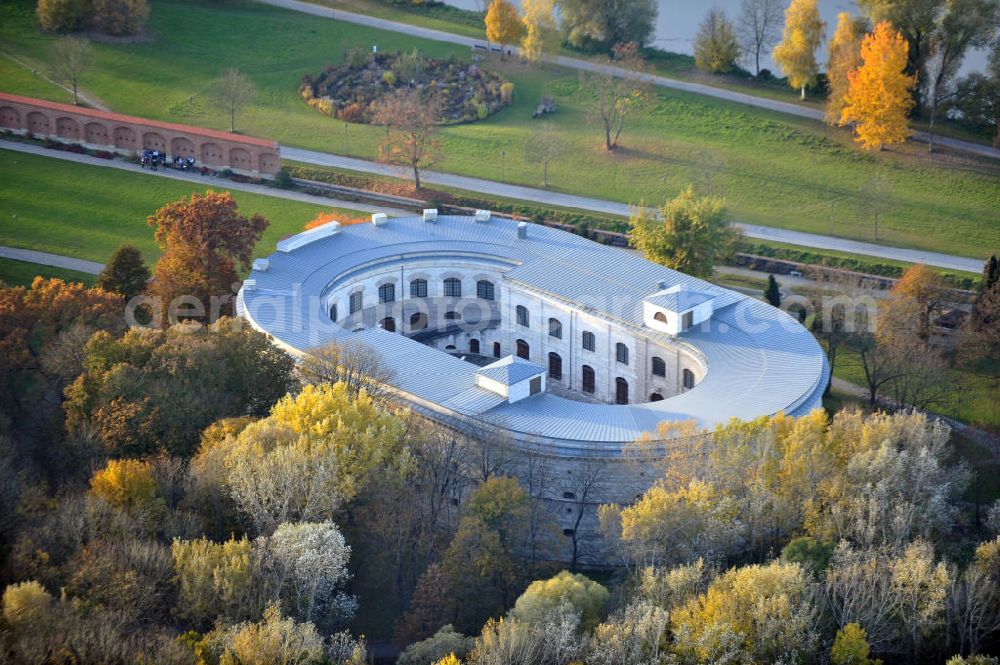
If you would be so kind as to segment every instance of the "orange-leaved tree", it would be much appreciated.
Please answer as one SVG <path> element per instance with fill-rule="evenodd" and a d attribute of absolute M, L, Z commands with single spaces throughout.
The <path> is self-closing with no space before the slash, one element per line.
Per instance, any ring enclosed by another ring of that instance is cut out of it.
<path fill-rule="evenodd" d="M 515 6 L 507 0 L 492 0 L 485 16 L 485 23 L 488 41 L 500 44 L 501 48 L 501 58 L 504 57 L 504 45 L 516 43 L 522 38 L 525 28 Z"/>
<path fill-rule="evenodd" d="M 867 29 L 864 19 L 857 18 L 846 12 L 841 12 L 838 16 L 837 26 L 828 48 L 828 63 L 827 67 L 828 91 L 825 118 L 829 124 L 840 124 L 841 114 L 847 103 L 846 99 L 849 85 L 849 73 L 861 66 L 860 46 Z"/>
<path fill-rule="evenodd" d="M 850 73 L 846 104 L 841 115 L 841 124 L 855 123 L 856 141 L 864 148 L 870 150 L 880 150 L 886 145 L 904 142 L 909 134 L 907 116 L 914 104 L 912 91 L 917 81 L 916 76 L 905 74 L 909 46 L 904 37 L 887 22 L 883 21 L 862 41 L 861 50 L 862 65 Z"/>
<path fill-rule="evenodd" d="M 232 313 L 231 298 L 234 284 L 239 281 L 237 266 L 247 271 L 252 261 L 254 247 L 270 224 L 260 213 L 248 217 L 240 215 L 237 204 L 230 193 L 207 192 L 167 204 L 147 219 L 148 224 L 155 229 L 155 240 L 165 252 L 155 266 L 150 293 L 161 298 L 164 309 L 178 296 L 193 296 L 209 311 L 213 296 L 221 301 L 221 314 Z"/>
<path fill-rule="evenodd" d="M 793 0 L 785 13 L 785 23 L 782 41 L 775 47 L 772 56 L 788 78 L 790 86 L 801 91 L 801 96 L 804 100 L 806 88 L 814 79 L 818 71 L 818 66 L 814 53 L 822 40 L 825 25 L 820 17 L 817 0 Z"/>
<path fill-rule="evenodd" d="M 332 222 L 336 222 L 342 225 L 351 225 L 365 222 L 365 218 L 353 217 L 346 213 L 334 211 L 325 211 L 319 213 L 304 226 L 303 230 L 310 230 Z"/>

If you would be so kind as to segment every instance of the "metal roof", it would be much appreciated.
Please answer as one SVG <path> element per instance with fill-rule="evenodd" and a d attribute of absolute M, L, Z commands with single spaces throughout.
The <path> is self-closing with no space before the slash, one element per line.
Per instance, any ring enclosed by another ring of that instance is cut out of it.
<path fill-rule="evenodd" d="M 715 296 L 709 293 L 674 287 L 656 293 L 646 298 L 646 302 L 673 312 L 682 313 L 708 301 L 713 300 Z"/>
<path fill-rule="evenodd" d="M 448 411 L 497 424 L 523 436 L 543 437 L 573 450 L 615 448 L 657 428 L 662 421 L 694 420 L 699 426 L 712 427 L 734 417 L 748 419 L 781 412 L 799 416 L 818 406 L 829 377 L 827 358 L 813 336 L 793 318 L 763 302 L 642 259 L 635 255 L 544 226 L 534 224 L 525 238 L 518 238 L 516 222 L 495 216 L 487 223 L 476 223 L 472 216 L 440 216 L 433 225 L 416 216 L 392 219 L 383 225 L 360 224 L 343 227 L 338 234 L 314 239 L 291 250 L 272 254 L 267 270 L 250 272 L 255 288 L 240 290 L 237 311 L 291 352 L 300 353 L 334 339 L 354 339 L 368 344 L 392 373 L 391 384 L 402 396 L 435 412 Z M 403 265 L 427 258 L 488 261 L 509 283 L 626 327 L 636 336 L 682 346 L 708 368 L 704 377 L 692 390 L 658 402 L 626 405 L 591 404 L 542 393 L 511 404 L 475 384 L 477 366 L 398 334 L 372 328 L 352 333 L 329 320 L 323 298 L 330 288 L 367 267 Z M 713 300 L 713 317 L 674 337 L 643 326 L 642 302 L 655 292 L 672 289 L 701 294 Z"/>
<path fill-rule="evenodd" d="M 535 376 L 545 373 L 545 368 L 537 364 L 515 356 L 507 356 L 478 370 L 479 375 L 493 380 L 507 386 L 522 382 Z"/>

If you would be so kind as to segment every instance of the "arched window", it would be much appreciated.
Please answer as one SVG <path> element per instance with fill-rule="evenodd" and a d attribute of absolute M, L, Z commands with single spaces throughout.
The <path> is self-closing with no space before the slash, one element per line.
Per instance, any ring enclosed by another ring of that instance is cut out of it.
<path fill-rule="evenodd" d="M 682 374 L 683 380 L 683 388 L 688 389 L 693 388 L 695 384 L 695 379 L 694 375 L 692 371 L 688 369 L 684 369 Z"/>
<path fill-rule="evenodd" d="M 649 398 L 650 403 L 651 402 L 662 401 L 664 398 L 662 394 L 658 393 L 652 393 Z"/>
<path fill-rule="evenodd" d="M 652 373 L 654 376 L 665 377 L 666 375 L 666 366 L 664 361 L 661 357 L 654 356 L 652 359 Z"/>
<path fill-rule="evenodd" d="M 416 312 L 411 315 L 409 320 L 410 322 L 410 327 L 411 331 L 416 331 L 426 329 L 428 321 L 425 313 L 421 312 Z"/>
<path fill-rule="evenodd" d="M 334 304 L 330 306 L 329 315 L 330 319 L 335 322 L 337 319 L 337 306 L 338 305 Z"/>
<path fill-rule="evenodd" d="M 619 376 L 616 380 L 616 388 L 615 397 L 616 404 L 624 405 L 629 403 L 629 389 L 628 382 L 623 378 Z"/>
<path fill-rule="evenodd" d="M 629 361 L 629 356 L 628 347 L 623 343 L 616 343 L 616 358 L 617 362 L 623 364 L 628 365 Z"/>
<path fill-rule="evenodd" d="M 585 364 L 582 368 L 582 391 L 589 394 L 594 394 L 596 385 L 595 376 L 595 372 L 593 368 Z"/>
<path fill-rule="evenodd" d="M 519 357 L 527 360 L 530 359 L 530 348 L 527 342 L 523 340 L 519 339 L 516 342 L 516 355 Z"/>
<path fill-rule="evenodd" d="M 562 327 L 561 323 L 558 319 L 554 318 L 549 318 L 549 336 L 560 339 L 562 338 Z"/>
<path fill-rule="evenodd" d="M 362 310 L 363 306 L 363 291 L 356 291 L 350 295 L 349 304 L 349 311 L 351 315 Z"/>
<path fill-rule="evenodd" d="M 393 317 L 386 317 L 379 323 L 380 327 L 384 329 L 389 332 L 395 332 L 396 328 L 395 321 Z"/>
<path fill-rule="evenodd" d="M 460 320 L 461 318 L 460 314 L 455 311 L 447 311 L 443 317 L 447 320 Z"/>
<path fill-rule="evenodd" d="M 656 312 L 654 315 L 654 320 L 661 322 L 665 324 L 667 323 L 667 319 L 665 313 L 661 312 Z"/>
<path fill-rule="evenodd" d="M 529 317 L 527 308 L 519 304 L 516 309 L 517 324 L 521 326 L 528 327 L 529 323 Z"/>
<path fill-rule="evenodd" d="M 582 349 L 589 351 L 594 351 L 596 346 L 595 341 L 595 334 L 589 331 L 584 331 L 582 334 Z"/>
<path fill-rule="evenodd" d="M 462 287 L 461 280 L 454 278 L 446 278 L 444 281 L 444 297 L 461 297 L 462 293 Z"/>
<path fill-rule="evenodd" d="M 479 355 L 480 351 L 480 341 L 477 339 L 471 339 L 469 343 L 469 347 L 470 353 L 474 354 Z"/>
<path fill-rule="evenodd" d="M 426 298 L 428 293 L 427 288 L 427 281 L 423 279 L 415 279 L 410 282 L 410 298 Z"/>
<path fill-rule="evenodd" d="M 549 378 L 556 380 L 561 380 L 562 376 L 562 363 L 561 356 L 554 352 L 550 352 L 548 356 L 548 366 Z"/>
<path fill-rule="evenodd" d="M 384 284 L 378 287 L 378 295 L 380 303 L 386 303 L 395 301 L 395 288 L 394 284 L 390 283 L 388 284 Z"/>
<path fill-rule="evenodd" d="M 477 296 L 478 298 L 491 301 L 495 299 L 495 292 L 494 285 L 491 281 L 485 280 L 479 280 L 477 283 Z"/>
<path fill-rule="evenodd" d="M 496 359 L 501 357 L 501 346 L 500 342 L 493 342 L 493 355 Z"/>
<path fill-rule="evenodd" d="M 446 352 L 447 351 L 453 351 L 457 350 L 457 347 L 454 345 L 450 344 L 445 347 Z"/>

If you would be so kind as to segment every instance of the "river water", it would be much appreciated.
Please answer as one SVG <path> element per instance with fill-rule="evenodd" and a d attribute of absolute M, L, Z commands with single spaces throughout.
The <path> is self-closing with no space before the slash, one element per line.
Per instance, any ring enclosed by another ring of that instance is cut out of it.
<path fill-rule="evenodd" d="M 711 3 L 698 0 L 658 0 L 659 9 L 654 38 L 651 45 L 664 50 L 688 54 L 693 54 L 693 41 L 699 24 L 708 10 L 714 6 L 723 9 L 732 21 L 740 12 L 741 0 L 716 0 Z M 860 14 L 853 0 L 819 0 L 820 11 L 823 19 L 827 24 L 827 37 L 831 36 L 835 28 L 838 14 L 844 11 L 854 14 Z M 982 71 L 985 67 L 987 55 L 985 51 L 968 52 L 961 72 Z M 479 3 L 485 0 L 442 0 L 447 3 L 464 9 L 477 10 L 482 9 Z M 762 59 L 761 66 L 779 72 L 769 55 Z M 825 62 L 825 43 L 819 56 Z"/>

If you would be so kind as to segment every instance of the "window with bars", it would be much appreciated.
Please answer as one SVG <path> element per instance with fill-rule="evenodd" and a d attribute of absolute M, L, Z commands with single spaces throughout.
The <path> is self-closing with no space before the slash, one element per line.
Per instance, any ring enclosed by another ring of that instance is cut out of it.
<path fill-rule="evenodd" d="M 549 336 L 560 339 L 562 338 L 562 325 L 559 320 L 554 318 L 549 318 Z"/>
<path fill-rule="evenodd" d="M 448 278 L 443 281 L 444 289 L 444 297 L 462 297 L 462 287 L 461 280 L 454 278 Z"/>
<path fill-rule="evenodd" d="M 358 291 L 350 294 L 349 305 L 349 310 L 351 314 L 361 311 L 363 307 L 363 291 Z"/>
<path fill-rule="evenodd" d="M 380 303 L 386 303 L 395 301 L 395 285 L 391 283 L 387 284 L 384 284 L 378 287 L 378 297 Z"/>
<path fill-rule="evenodd" d="M 617 362 L 623 364 L 628 365 L 629 361 L 629 356 L 628 347 L 623 343 L 616 343 L 616 358 Z"/>
<path fill-rule="evenodd" d="M 529 316 L 527 308 L 518 304 L 516 311 L 517 324 L 524 327 L 529 327 Z"/>
<path fill-rule="evenodd" d="M 585 330 L 582 334 L 582 346 L 584 350 L 590 351 L 594 351 L 596 346 L 595 337 L 594 333 Z"/>
<path fill-rule="evenodd" d="M 410 282 L 410 298 L 426 298 L 428 294 L 427 285 L 427 281 L 423 279 L 415 279 Z"/>
<path fill-rule="evenodd" d="M 478 298 L 491 301 L 495 299 L 495 288 L 493 283 L 487 280 L 479 280 L 477 283 L 477 296 Z"/>
<path fill-rule="evenodd" d="M 652 373 L 654 376 L 665 377 L 666 375 L 666 367 L 665 362 L 662 358 L 654 356 L 652 359 Z"/>

